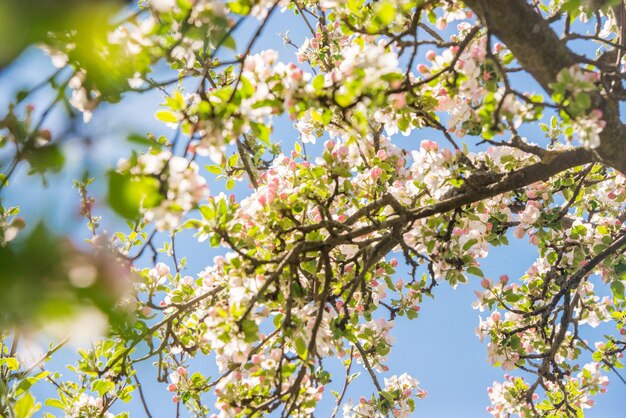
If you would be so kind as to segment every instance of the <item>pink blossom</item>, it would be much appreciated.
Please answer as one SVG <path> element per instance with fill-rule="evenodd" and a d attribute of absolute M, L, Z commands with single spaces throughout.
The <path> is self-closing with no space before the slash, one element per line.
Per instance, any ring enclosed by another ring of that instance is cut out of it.
<path fill-rule="evenodd" d="M 425 150 L 426 151 L 432 151 L 436 152 L 438 149 L 438 145 L 436 142 L 429 140 L 423 140 L 421 143 L 421 148 Z"/>
<path fill-rule="evenodd" d="M 282 357 L 282 350 L 278 348 L 274 348 L 270 353 L 270 358 L 275 361 L 279 361 Z"/>
<path fill-rule="evenodd" d="M 442 156 L 443 157 L 445 161 L 451 161 L 453 157 L 452 151 L 447 148 L 443 148 L 441 152 Z"/>
<path fill-rule="evenodd" d="M 391 95 L 390 96 L 389 98 L 392 105 L 395 109 L 401 109 L 405 107 L 407 102 L 406 101 L 406 97 L 404 93 L 396 93 Z"/>
<path fill-rule="evenodd" d="M 419 64 L 417 67 L 418 72 L 423 73 L 421 74 L 426 74 L 430 73 L 430 69 L 424 64 Z"/>
<path fill-rule="evenodd" d="M 169 275 L 170 271 L 169 267 L 163 263 L 157 263 L 157 264 L 155 267 L 155 268 L 157 272 L 161 277 Z"/>
<path fill-rule="evenodd" d="M 514 231 L 513 233 L 516 238 L 520 239 L 524 237 L 526 232 L 524 228 L 520 226 L 518 226 Z"/>

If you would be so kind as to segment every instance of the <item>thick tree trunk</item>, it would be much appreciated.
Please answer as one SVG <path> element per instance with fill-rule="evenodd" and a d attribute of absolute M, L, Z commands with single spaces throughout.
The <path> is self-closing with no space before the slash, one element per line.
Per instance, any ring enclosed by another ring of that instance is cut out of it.
<path fill-rule="evenodd" d="M 577 57 L 556 34 L 545 20 L 525 0 L 465 0 L 466 4 L 475 11 L 491 33 L 498 37 L 513 53 L 522 66 L 530 73 L 547 92 L 551 91 L 550 84 L 556 81 L 557 75 L 561 69 L 577 64 Z M 626 132 L 619 116 L 618 102 L 607 97 L 598 92 L 591 100 L 602 112 L 606 125 L 600 136 L 601 144 L 599 148 L 593 151 L 594 159 L 618 170 L 626 175 Z"/>

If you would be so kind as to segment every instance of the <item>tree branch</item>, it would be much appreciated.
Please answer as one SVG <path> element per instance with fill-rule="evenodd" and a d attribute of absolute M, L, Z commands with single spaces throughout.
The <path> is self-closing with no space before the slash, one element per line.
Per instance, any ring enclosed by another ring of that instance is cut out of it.
<path fill-rule="evenodd" d="M 503 41 L 513 53 L 524 69 L 530 73 L 547 92 L 551 92 L 550 84 L 555 82 L 559 71 L 578 63 L 577 57 L 556 34 L 545 20 L 524 0 L 466 0 L 465 3 L 474 10 L 490 31 Z M 620 119 L 617 101 L 609 99 L 598 90 L 591 96 L 591 103 L 603 112 L 603 118 L 607 123 L 601 135 L 601 146 L 594 151 L 594 159 L 626 174 L 626 147 L 623 139 L 626 133 Z"/>

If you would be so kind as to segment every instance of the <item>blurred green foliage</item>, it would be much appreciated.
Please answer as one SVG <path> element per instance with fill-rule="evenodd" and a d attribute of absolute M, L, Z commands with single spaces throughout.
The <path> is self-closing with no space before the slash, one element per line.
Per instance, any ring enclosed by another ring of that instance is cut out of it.
<path fill-rule="evenodd" d="M 121 216 L 128 219 L 135 219 L 140 213 L 141 208 L 149 208 L 157 206 L 164 198 L 160 193 L 160 182 L 155 178 L 144 176 L 133 176 L 112 171 L 109 174 L 109 190 L 108 197 L 110 206 Z"/>
<path fill-rule="evenodd" d="M 127 292 L 129 280 L 129 271 L 105 253 L 85 253 L 74 246 L 68 239 L 54 236 L 44 225 L 40 224 L 30 234 L 18 238 L 9 245 L 0 247 L 0 328 L 4 329 L 8 326 L 17 326 L 21 328 L 36 328 L 46 322 L 68 318 L 75 314 L 75 310 L 86 305 L 96 306 L 115 323 L 125 320 L 125 313 L 118 309 L 119 298 Z"/>
<path fill-rule="evenodd" d="M 28 46 L 33 43 L 46 40 L 50 31 L 60 31 L 82 27 L 96 30 L 112 18 L 124 2 L 120 0 L 1 0 L 0 5 L 0 38 L 3 44 L 0 50 L 0 69 L 6 66 Z"/>

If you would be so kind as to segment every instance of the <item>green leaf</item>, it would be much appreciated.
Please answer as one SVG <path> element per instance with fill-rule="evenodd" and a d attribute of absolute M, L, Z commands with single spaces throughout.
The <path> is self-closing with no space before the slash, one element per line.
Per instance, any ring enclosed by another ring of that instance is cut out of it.
<path fill-rule="evenodd" d="M 324 86 L 324 75 L 322 74 L 318 74 L 318 75 L 314 77 L 311 84 L 313 88 L 314 88 L 316 92 L 320 92 L 323 90 Z"/>
<path fill-rule="evenodd" d="M 130 134 L 127 139 L 130 142 L 146 146 L 153 147 L 159 147 L 160 149 L 160 145 L 156 140 L 152 140 L 145 136 L 136 134 Z"/>
<path fill-rule="evenodd" d="M 110 206 L 114 210 L 120 215 L 128 219 L 136 218 L 139 215 L 141 207 L 146 208 L 156 207 L 162 201 L 163 197 L 159 192 L 160 184 L 157 179 L 149 177 L 135 177 L 112 171 L 109 174 L 109 189 L 108 198 Z"/>
<path fill-rule="evenodd" d="M 157 111 L 155 115 L 158 120 L 168 123 L 177 123 L 178 119 L 175 114 L 167 110 L 159 110 L 161 111 Z"/>
<path fill-rule="evenodd" d="M 380 391 L 379 393 L 383 398 L 388 400 L 389 402 L 393 403 L 395 398 L 394 397 L 390 392 L 384 391 Z"/>
<path fill-rule="evenodd" d="M 597 362 L 598 362 L 602 361 L 603 357 L 603 354 L 601 352 L 597 351 L 595 351 L 592 355 L 592 359 Z"/>
<path fill-rule="evenodd" d="M 39 147 L 30 148 L 24 153 L 24 158 L 27 160 L 31 167 L 29 174 L 38 173 L 44 173 L 48 171 L 56 172 L 60 172 L 64 165 L 65 159 L 59 148 L 56 144 Z"/>
<path fill-rule="evenodd" d="M 10 370 L 18 370 L 19 368 L 19 362 L 16 358 L 10 357 L 6 358 L 1 358 L 0 361 L 0 366 L 5 366 Z"/>
<path fill-rule="evenodd" d="M 469 239 L 463 246 L 463 251 L 467 251 L 468 250 L 474 245 L 479 242 L 478 241 L 477 239 Z"/>
<path fill-rule="evenodd" d="M 302 337 L 298 337 L 295 341 L 295 345 L 296 353 L 302 358 L 306 358 L 307 356 L 307 347 L 305 342 L 303 338 Z"/>
<path fill-rule="evenodd" d="M 93 381 L 93 382 L 91 386 L 91 390 L 98 393 L 101 398 L 105 393 L 113 392 L 115 389 L 115 383 L 111 381 L 107 380 L 106 380 L 101 379 Z"/>
<path fill-rule="evenodd" d="M 35 398 L 29 393 L 25 393 L 24 396 L 19 399 L 15 402 L 14 408 L 15 416 L 18 418 L 29 418 L 35 414 L 41 407 L 41 403 L 35 403 Z"/>
<path fill-rule="evenodd" d="M 375 12 L 374 19 L 378 25 L 382 26 L 386 26 L 390 24 L 394 19 L 396 15 L 396 7 L 390 2 L 388 1 L 381 4 L 377 11 Z"/>
<path fill-rule="evenodd" d="M 581 109 L 584 110 L 588 109 L 591 105 L 591 100 L 588 94 L 583 92 L 580 93 L 576 95 L 576 102 Z"/>
<path fill-rule="evenodd" d="M 242 329 L 244 333 L 246 342 L 253 342 L 257 341 L 258 337 L 257 332 L 258 334 L 258 326 L 255 321 L 246 319 L 242 323 Z"/>
<path fill-rule="evenodd" d="M 349 94 L 335 94 L 334 98 L 336 103 L 341 107 L 347 107 L 353 103 L 353 96 Z"/>
<path fill-rule="evenodd" d="M 394 284 L 390 276 L 385 276 L 384 280 L 385 280 L 386 283 L 390 290 L 395 291 L 396 291 L 395 285 Z"/>
<path fill-rule="evenodd" d="M 50 407 L 57 408 L 62 410 L 66 409 L 65 408 L 64 404 L 60 400 L 52 398 L 45 400 L 45 405 Z"/>
<path fill-rule="evenodd" d="M 222 169 L 220 166 L 216 165 L 205 165 L 205 167 L 209 172 L 213 174 L 218 175 L 222 174 Z"/>
<path fill-rule="evenodd" d="M 504 298 L 509 302 L 514 303 L 522 299 L 523 297 L 523 296 L 517 293 L 510 293 Z"/>
<path fill-rule="evenodd" d="M 620 299 L 624 299 L 625 286 L 624 286 L 623 282 L 619 280 L 616 280 L 612 282 L 610 286 L 613 293 L 614 297 Z"/>
<path fill-rule="evenodd" d="M 235 14 L 243 15 L 247 15 L 250 11 L 250 6 L 249 1 L 236 0 L 234 1 L 228 2 L 227 5 L 231 12 Z"/>
<path fill-rule="evenodd" d="M 483 278 L 484 276 L 484 275 L 481 269 L 475 266 L 471 266 L 467 268 L 467 273 Z"/>
<path fill-rule="evenodd" d="M 236 50 L 236 43 L 233 37 L 229 35 L 229 36 L 226 37 L 222 44 L 223 46 L 232 50 Z"/>
<path fill-rule="evenodd" d="M 254 95 L 255 89 L 251 82 L 244 77 L 242 76 L 240 79 L 239 90 L 241 97 L 245 99 L 248 98 L 252 97 Z"/>

